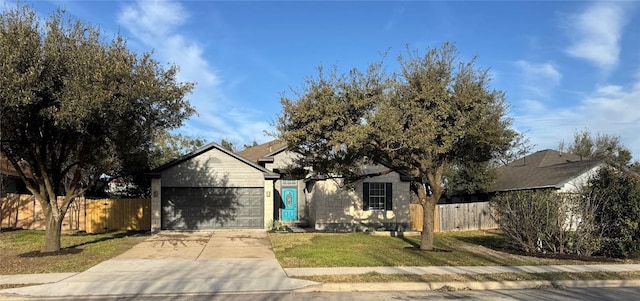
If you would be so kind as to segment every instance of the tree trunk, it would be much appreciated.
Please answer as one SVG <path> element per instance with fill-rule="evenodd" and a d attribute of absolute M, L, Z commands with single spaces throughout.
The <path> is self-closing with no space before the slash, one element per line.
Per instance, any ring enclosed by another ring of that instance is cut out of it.
<path fill-rule="evenodd" d="M 435 223 L 435 211 L 437 202 L 433 202 L 431 197 L 427 197 L 426 199 L 421 200 L 421 204 L 423 209 L 423 224 L 422 229 L 420 250 L 428 251 L 433 250 L 434 231 Z"/>
<path fill-rule="evenodd" d="M 49 213 L 51 214 L 46 214 L 46 223 L 45 240 L 45 244 L 43 252 L 55 252 L 61 250 L 61 231 L 64 215 L 60 214 L 53 214 Z"/>
<path fill-rule="evenodd" d="M 443 167 L 436 168 L 436 174 L 427 173 L 426 176 L 429 184 L 424 183 L 420 183 L 417 191 L 423 210 L 423 221 L 420 250 L 427 251 L 433 250 L 433 245 L 435 225 L 435 212 L 437 203 L 442 195 L 443 191 L 442 185 L 440 184 L 442 175 Z M 427 185 L 429 185 L 429 193 L 427 193 Z"/>

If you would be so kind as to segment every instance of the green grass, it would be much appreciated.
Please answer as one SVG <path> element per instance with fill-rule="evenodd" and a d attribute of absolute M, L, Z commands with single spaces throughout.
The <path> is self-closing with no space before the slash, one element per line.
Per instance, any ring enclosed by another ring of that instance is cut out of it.
<path fill-rule="evenodd" d="M 67 272 L 81 272 L 103 261 L 119 255 L 147 237 L 135 232 L 114 232 L 103 234 L 63 234 L 61 238 L 62 251 L 51 253 L 44 253 L 40 251 L 43 247 L 45 239 L 44 231 L 28 230 L 19 230 L 15 231 L 4 231 L 0 233 L 0 274 L 21 274 Z"/>
<path fill-rule="evenodd" d="M 363 283 L 386 282 L 448 282 L 489 281 L 520 281 L 543 280 L 551 281 L 566 280 L 633 280 L 640 279 L 640 272 L 594 272 L 572 273 L 561 272 L 557 273 L 507 273 L 485 274 L 434 275 L 435 274 L 416 275 L 392 274 L 383 274 L 372 272 L 367 274 L 347 275 L 301 276 L 296 278 L 325 283 Z"/>
<path fill-rule="evenodd" d="M 338 234 L 316 233 L 306 233 L 270 234 L 271 242 L 277 258 L 282 266 L 286 268 L 305 267 L 341 267 L 388 266 L 468 266 L 491 265 L 534 265 L 557 264 L 584 264 L 586 260 L 596 262 L 605 259 L 581 258 L 543 258 L 511 254 L 501 251 L 506 239 L 503 235 L 496 231 L 466 231 L 464 232 L 455 232 L 437 233 L 434 240 L 435 251 L 420 251 L 418 247 L 420 242 L 420 236 L 398 237 L 379 236 L 362 233 L 344 233 Z"/>

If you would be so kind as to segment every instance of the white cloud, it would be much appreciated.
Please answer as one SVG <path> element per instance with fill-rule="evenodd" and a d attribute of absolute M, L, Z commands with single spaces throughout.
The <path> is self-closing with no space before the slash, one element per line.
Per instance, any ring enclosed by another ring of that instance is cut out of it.
<path fill-rule="evenodd" d="M 622 34 L 623 28 L 627 21 L 627 16 L 624 5 L 618 2 L 607 2 L 605 3 L 596 3 L 590 6 L 584 11 L 576 15 L 569 16 L 568 21 L 568 34 L 573 40 L 571 44 L 565 51 L 568 55 L 589 61 L 599 67 L 605 69 L 609 69 L 617 64 L 620 51 L 620 39 Z"/>
<path fill-rule="evenodd" d="M 183 24 L 188 17 L 181 4 L 169 1 L 156 1 L 138 1 L 136 4 L 124 7 L 119 16 L 119 22 L 127 27 L 127 29 L 139 37 L 145 37 L 149 39 L 156 37 L 173 33 L 177 27 Z"/>
<path fill-rule="evenodd" d="M 188 98 L 199 114 L 191 118 L 180 131 L 185 134 L 195 136 L 211 142 L 218 142 L 222 138 L 232 139 L 244 143 L 249 143 L 255 138 L 260 142 L 265 139 L 258 136 L 268 125 L 261 121 L 252 120 L 257 114 L 231 114 L 238 104 L 226 96 L 221 86 L 223 82 L 219 73 L 214 70 L 205 55 L 205 50 L 197 41 L 182 32 L 188 27 L 189 14 L 180 3 L 173 1 L 138 1 L 125 4 L 118 16 L 118 23 L 131 33 L 140 44 L 154 49 L 154 57 L 161 62 L 175 63 L 181 69 L 176 78 L 180 81 L 196 82 L 196 87 Z"/>
<path fill-rule="evenodd" d="M 545 97 L 550 89 L 559 85 L 562 78 L 562 75 L 553 64 L 548 62 L 544 63 L 534 63 L 523 60 L 520 60 L 515 63 L 522 73 L 523 87 L 529 92 L 535 94 L 532 96 Z"/>
<path fill-rule="evenodd" d="M 640 106 L 640 80 L 635 85 L 628 87 L 610 85 L 598 87 L 583 99 L 575 106 L 564 108 L 548 109 L 544 111 L 528 111 L 514 117 L 514 126 L 518 130 L 526 133 L 539 149 L 550 148 L 555 148 L 561 140 L 570 140 L 576 130 L 588 129 L 592 132 L 620 136 L 623 144 L 631 149 L 635 161 L 640 159 L 640 136 L 638 132 L 640 128 L 640 110 L 636 109 Z"/>

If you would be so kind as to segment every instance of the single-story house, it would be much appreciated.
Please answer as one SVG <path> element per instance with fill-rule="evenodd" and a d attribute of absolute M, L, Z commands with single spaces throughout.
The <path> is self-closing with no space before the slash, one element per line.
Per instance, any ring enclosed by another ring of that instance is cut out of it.
<path fill-rule="evenodd" d="M 165 230 L 236 229 L 263 229 L 273 215 L 274 181 L 281 176 L 228 150 L 215 143 L 210 143 L 178 159 L 152 170 L 151 231 Z"/>
<path fill-rule="evenodd" d="M 283 142 L 276 140 L 249 148 L 238 153 L 245 158 L 262 166 L 268 170 L 281 175 L 281 178 L 274 181 L 275 201 L 273 219 L 306 224 L 318 230 L 353 230 L 360 227 L 408 228 L 410 221 L 409 210 L 411 181 L 415 178 L 393 170 L 384 164 L 375 164 L 362 167 L 362 175 L 370 175 L 357 180 L 349 181 L 341 177 L 317 177 L 312 172 L 314 166 L 299 168 L 294 172 L 290 171 L 296 168 L 295 161 L 301 155 L 287 150 Z"/>
<path fill-rule="evenodd" d="M 539 151 L 514 161 L 497 169 L 497 178 L 491 190 L 492 193 L 521 190 L 550 189 L 556 190 L 559 192 L 575 192 L 586 183 L 603 166 L 604 162 L 598 159 L 591 159 L 572 154 L 565 153 L 554 150 L 547 149 Z"/>
<path fill-rule="evenodd" d="M 395 228 L 400 227 L 408 228 L 410 222 L 409 213 L 410 185 L 412 178 L 381 165 L 363 166 L 364 173 L 377 175 L 346 183 L 345 179 L 338 177 L 326 178 L 314 177 L 311 173 L 303 174 L 290 172 L 298 154 L 288 151 L 282 142 L 276 140 L 252 147 L 238 153 L 231 152 L 214 143 L 209 144 L 174 161 L 168 163 L 152 171 L 152 231 L 164 229 L 189 230 L 208 229 L 233 229 L 237 228 L 264 229 L 274 220 L 308 225 L 320 230 L 352 230 L 361 226 Z M 308 171 L 312 168 L 298 170 Z"/>

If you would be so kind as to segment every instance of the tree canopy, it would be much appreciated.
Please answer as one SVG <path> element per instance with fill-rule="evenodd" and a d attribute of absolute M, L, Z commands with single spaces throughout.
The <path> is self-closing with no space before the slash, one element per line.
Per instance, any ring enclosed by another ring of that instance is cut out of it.
<path fill-rule="evenodd" d="M 153 169 L 178 158 L 205 145 L 205 141 L 199 138 L 192 137 L 187 135 L 183 135 L 178 133 L 174 134 L 166 131 L 161 131 L 154 136 L 154 137 L 150 155 L 151 161 L 149 167 Z"/>
<path fill-rule="evenodd" d="M 313 167 L 313 172 L 321 174 L 337 174 L 358 179 L 362 165 L 373 162 L 384 163 L 415 176 L 418 196 L 423 207 L 424 218 L 421 249 L 428 250 L 433 249 L 433 216 L 436 204 L 443 192 L 443 178 L 446 171 L 456 163 L 488 162 L 507 153 L 516 134 L 510 127 L 512 121 L 505 117 L 507 107 L 504 93 L 490 88 L 490 78 L 487 70 L 475 67 L 475 58 L 468 62 L 459 61 L 456 47 L 448 42 L 437 48 L 428 49 L 424 55 L 409 50 L 397 58 L 401 68 L 399 73 L 387 74 L 382 63 L 371 64 L 365 72 L 353 68 L 346 74 L 338 74 L 336 67 L 327 72 L 320 66 L 318 77 L 307 77 L 302 91 L 294 91 L 296 99 L 281 97 L 282 110 L 277 123 L 280 138 L 288 144 L 289 149 L 303 155 L 299 164 Z"/>
<path fill-rule="evenodd" d="M 155 135 L 159 132 L 179 127 L 195 111 L 184 97 L 193 89 L 193 84 L 177 82 L 176 77 L 178 70 L 176 66 L 163 67 L 147 53 L 139 55 L 128 50 L 126 42 L 119 34 L 106 42 L 98 28 L 68 17 L 60 10 L 45 19 L 38 17 L 31 7 L 18 5 L 15 9 L 6 9 L 0 16 L 0 105 L 2 115 L 0 127 L 2 133 L 1 150 L 20 174 L 28 189 L 42 205 L 45 214 L 47 231 L 44 251 L 60 250 L 60 235 L 61 223 L 71 202 L 103 174 L 118 174 L 125 166 L 149 162 L 149 152 Z"/>
<path fill-rule="evenodd" d="M 586 157 L 606 159 L 613 163 L 627 167 L 631 166 L 632 155 L 630 149 L 622 144 L 619 136 L 598 133 L 594 135 L 587 129 L 574 132 L 574 142 L 566 146 L 562 140 L 559 144 L 559 150 L 574 154 Z"/>

